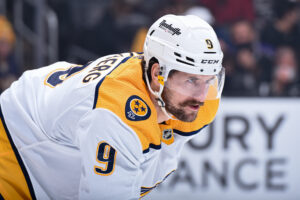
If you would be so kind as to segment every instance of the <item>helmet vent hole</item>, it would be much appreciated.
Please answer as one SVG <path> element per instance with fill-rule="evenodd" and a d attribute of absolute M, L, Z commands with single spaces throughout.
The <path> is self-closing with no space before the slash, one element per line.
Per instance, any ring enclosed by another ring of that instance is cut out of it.
<path fill-rule="evenodd" d="M 201 69 L 200 68 L 200 72 L 203 72 L 205 70 Z"/>
<path fill-rule="evenodd" d="M 179 59 L 176 59 L 176 61 L 187 65 L 194 66 L 194 64 L 189 63 Z"/>
<path fill-rule="evenodd" d="M 182 55 L 176 52 L 174 52 L 174 55 L 178 57 L 182 57 L 180 56 Z"/>
<path fill-rule="evenodd" d="M 193 58 L 187 57 L 186 58 L 187 60 L 193 62 L 195 62 Z"/>
<path fill-rule="evenodd" d="M 156 31 L 154 30 L 152 30 L 150 34 L 150 36 Z"/>
<path fill-rule="evenodd" d="M 214 72 L 216 72 L 216 69 L 214 69 Z"/>
<path fill-rule="evenodd" d="M 176 44 L 176 46 L 179 46 L 179 44 Z"/>
<path fill-rule="evenodd" d="M 206 54 L 216 54 L 216 52 L 203 52 Z"/>

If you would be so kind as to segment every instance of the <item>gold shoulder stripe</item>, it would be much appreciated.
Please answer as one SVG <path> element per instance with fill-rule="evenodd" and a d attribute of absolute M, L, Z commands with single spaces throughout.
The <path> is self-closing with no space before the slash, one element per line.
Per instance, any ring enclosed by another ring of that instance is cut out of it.
<path fill-rule="evenodd" d="M 161 133 L 157 121 L 157 114 L 147 91 L 146 86 L 142 78 L 141 59 L 134 57 L 124 62 L 109 74 L 105 78 L 98 89 L 97 94 L 98 98 L 96 103 L 95 108 L 105 108 L 116 114 L 121 120 L 135 131 L 140 140 L 142 147 L 144 153 L 148 152 L 149 148 L 160 149 L 161 141 Z M 130 118 L 131 116 L 126 113 L 126 103 L 132 111 L 132 114 L 134 118 Z M 137 101 L 142 107 L 135 106 L 133 102 L 127 102 L 130 98 Z M 142 108 L 146 108 L 151 110 L 151 114 L 147 112 Z M 134 108 L 141 109 L 134 111 Z M 132 120 L 137 119 L 139 120 Z"/>

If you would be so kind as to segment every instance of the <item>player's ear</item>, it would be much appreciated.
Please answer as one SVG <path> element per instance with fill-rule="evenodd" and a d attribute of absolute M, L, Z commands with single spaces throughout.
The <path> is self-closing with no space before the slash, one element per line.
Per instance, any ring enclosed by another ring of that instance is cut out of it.
<path fill-rule="evenodd" d="M 152 65 L 151 72 L 151 76 L 152 80 L 151 83 L 151 87 L 153 91 L 159 91 L 160 84 L 159 83 L 158 78 L 160 70 L 160 67 L 158 63 L 156 63 Z"/>

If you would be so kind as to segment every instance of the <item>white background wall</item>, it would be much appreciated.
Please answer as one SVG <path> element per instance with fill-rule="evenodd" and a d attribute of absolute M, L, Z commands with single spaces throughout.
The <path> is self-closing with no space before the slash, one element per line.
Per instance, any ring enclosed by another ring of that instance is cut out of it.
<path fill-rule="evenodd" d="M 181 162 L 178 169 L 161 184 L 143 199 L 159 200 L 163 199 L 182 200 L 288 200 L 300 200 L 300 132 L 299 128 L 300 122 L 300 99 L 281 99 L 268 98 L 264 99 L 248 98 L 223 98 L 221 104 L 217 117 L 212 125 L 205 129 L 186 145 L 182 153 Z"/>

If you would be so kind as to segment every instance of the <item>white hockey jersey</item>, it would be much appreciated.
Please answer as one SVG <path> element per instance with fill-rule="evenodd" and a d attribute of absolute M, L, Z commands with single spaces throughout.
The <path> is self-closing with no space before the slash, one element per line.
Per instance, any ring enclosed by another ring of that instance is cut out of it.
<path fill-rule="evenodd" d="M 156 111 L 142 77 L 142 70 L 141 66 L 142 54 L 134 53 L 126 53 L 102 57 L 83 66 L 71 64 L 66 62 L 58 62 L 49 66 L 25 72 L 12 86 L 1 95 L 0 103 L 1 107 L 0 140 L 0 197 L 6 200 L 17 199 L 73 199 L 115 199 L 119 200 L 138 199 L 147 194 L 177 168 L 177 164 L 183 145 L 204 127 L 213 121 L 217 111 L 219 100 L 207 101 L 199 111 L 197 119 L 193 122 L 187 123 L 176 120 L 169 120 L 162 124 L 158 124 Z"/>

